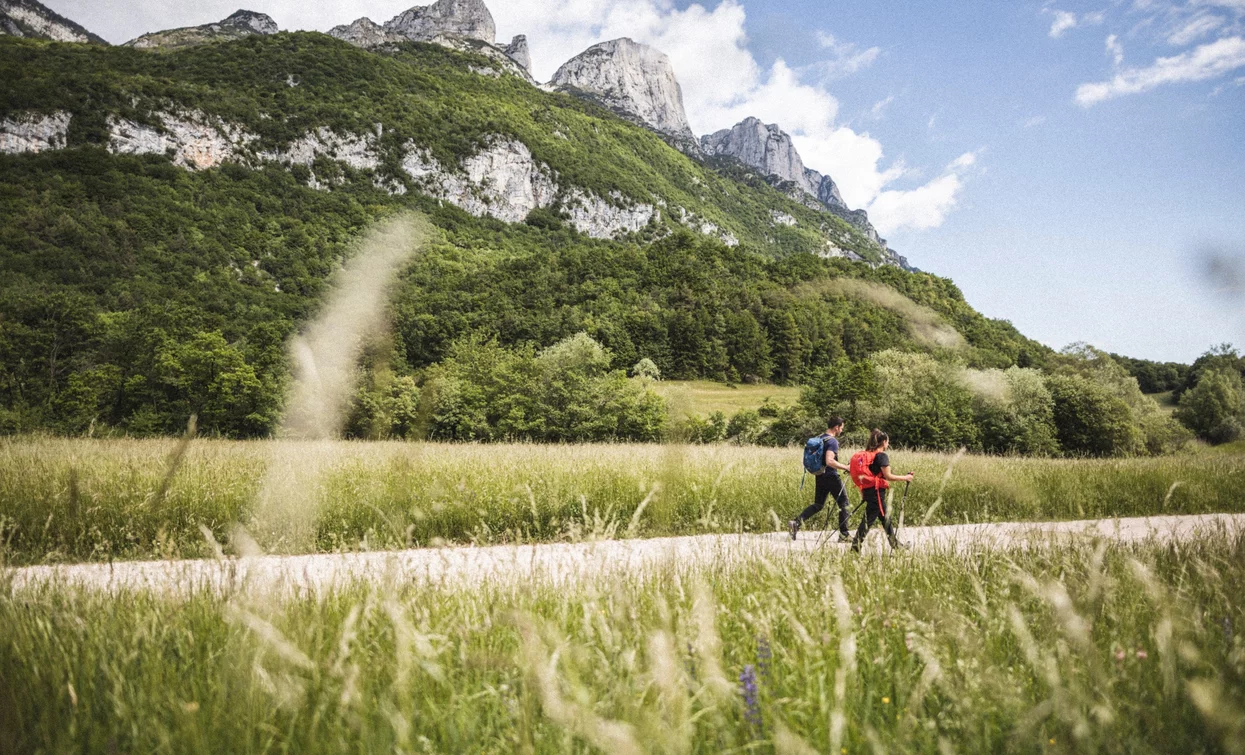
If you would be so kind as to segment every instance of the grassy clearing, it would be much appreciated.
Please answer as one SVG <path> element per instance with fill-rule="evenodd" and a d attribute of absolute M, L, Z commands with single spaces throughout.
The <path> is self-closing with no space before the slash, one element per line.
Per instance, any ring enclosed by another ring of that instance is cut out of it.
<path fill-rule="evenodd" d="M 350 587 L 325 596 L 266 602 L 242 593 L 164 600 L 142 592 L 111 597 L 53 586 L 0 596 L 0 751 L 433 752 L 1024 752 L 1240 752 L 1245 738 L 1245 540 L 1218 536 L 1175 547 L 1086 544 L 1028 552 L 847 558 L 832 552 L 738 564 L 677 565 L 644 574 L 589 579 L 572 589 L 507 581 L 456 590 L 414 586 Z"/>
<path fill-rule="evenodd" d="M 286 445 L 260 441 L 193 441 L 178 458 L 178 440 L 0 440 L 0 540 L 11 563 L 207 556 L 212 552 L 202 528 L 226 544 L 235 523 L 243 523 L 267 550 L 322 551 L 419 546 L 445 542 L 499 543 L 773 530 L 813 499 L 811 482 L 801 492 L 800 450 L 729 446 L 625 445 L 462 445 L 407 443 L 324 442 Z M 1245 511 L 1245 455 L 1220 453 L 1126 460 L 1051 460 L 898 452 L 893 455 L 896 471 L 917 473 L 905 511 L 908 524 L 1077 519 L 1156 514 L 1187 514 Z M 266 470 L 282 483 L 282 495 L 308 529 L 307 541 L 291 544 L 280 539 L 290 520 L 255 521 L 255 504 Z"/>
<path fill-rule="evenodd" d="M 659 381 L 653 384 L 653 390 L 670 402 L 672 414 L 675 418 L 697 415 L 706 416 L 714 412 L 721 412 L 729 417 L 742 410 L 758 410 L 768 398 L 775 407 L 786 407 L 795 404 L 799 398 L 800 391 L 798 387 L 763 384 L 752 384 L 730 385 L 708 381 Z"/>

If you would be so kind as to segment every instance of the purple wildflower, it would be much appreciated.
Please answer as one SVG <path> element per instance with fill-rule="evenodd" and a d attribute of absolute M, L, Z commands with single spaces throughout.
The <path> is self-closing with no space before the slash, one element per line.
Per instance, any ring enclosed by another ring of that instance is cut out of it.
<path fill-rule="evenodd" d="M 753 665 L 747 664 L 739 677 L 741 694 L 745 705 L 745 719 L 758 733 L 762 725 L 756 674 Z"/>
<path fill-rule="evenodd" d="M 764 683 L 769 684 L 772 682 L 771 672 L 772 650 L 768 638 L 764 634 L 757 637 L 757 669 L 761 679 Z"/>

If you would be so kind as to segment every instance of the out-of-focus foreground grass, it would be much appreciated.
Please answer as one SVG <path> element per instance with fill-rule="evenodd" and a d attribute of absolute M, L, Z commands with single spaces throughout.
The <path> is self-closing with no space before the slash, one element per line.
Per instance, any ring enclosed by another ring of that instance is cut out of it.
<path fill-rule="evenodd" d="M 56 586 L 0 589 L 0 752 L 176 752 L 783 752 L 1240 752 L 1245 741 L 1245 540 L 1220 534 L 1181 545 L 1110 546 L 1090 541 L 1024 551 L 846 557 L 836 551 L 785 557 L 672 564 L 642 573 L 580 578 L 572 587 L 514 579 L 452 589 L 412 583 L 357 585 L 325 594 L 275 598 L 239 590 L 161 598 L 149 593 L 102 594 Z"/>

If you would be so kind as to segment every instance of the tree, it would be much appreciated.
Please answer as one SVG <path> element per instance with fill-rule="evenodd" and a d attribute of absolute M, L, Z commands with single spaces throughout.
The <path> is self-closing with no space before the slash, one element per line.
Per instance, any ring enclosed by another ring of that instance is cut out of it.
<path fill-rule="evenodd" d="M 1239 439 L 1245 431 L 1245 388 L 1240 375 L 1235 369 L 1220 367 L 1202 373 L 1196 385 L 1181 397 L 1175 416 L 1198 436 L 1212 443 L 1224 443 Z"/>
<path fill-rule="evenodd" d="M 1128 405 L 1104 387 L 1081 375 L 1053 375 L 1048 377 L 1046 383 L 1053 400 L 1053 417 L 1059 443 L 1067 454 L 1104 457 L 1137 454 L 1144 448 L 1142 433 L 1134 423 Z"/>

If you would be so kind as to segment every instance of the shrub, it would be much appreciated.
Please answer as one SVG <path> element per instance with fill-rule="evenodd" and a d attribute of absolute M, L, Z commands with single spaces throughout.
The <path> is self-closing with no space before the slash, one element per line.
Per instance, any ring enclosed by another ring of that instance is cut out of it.
<path fill-rule="evenodd" d="M 1137 454 L 1145 447 L 1140 429 L 1135 425 L 1128 405 L 1104 387 L 1086 377 L 1065 374 L 1049 376 L 1046 382 L 1053 400 L 1053 418 L 1059 443 L 1067 454 L 1105 457 Z"/>
<path fill-rule="evenodd" d="M 1245 387 L 1238 372 L 1234 369 L 1220 367 L 1204 372 L 1195 386 L 1183 394 L 1175 414 L 1178 419 L 1201 438 L 1217 444 L 1237 440 L 1245 430 Z"/>

